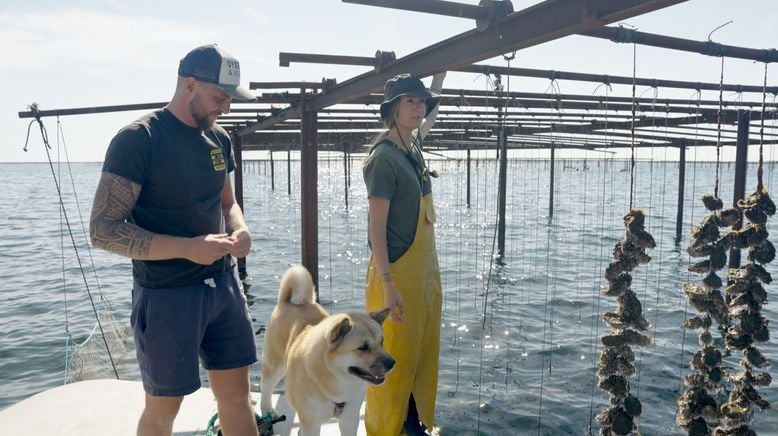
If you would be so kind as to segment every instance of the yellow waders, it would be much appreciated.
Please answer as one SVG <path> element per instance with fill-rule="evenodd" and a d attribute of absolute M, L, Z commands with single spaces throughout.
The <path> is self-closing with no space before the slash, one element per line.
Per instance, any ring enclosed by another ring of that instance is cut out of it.
<path fill-rule="evenodd" d="M 434 225 L 436 218 L 431 193 L 421 198 L 415 238 L 408 250 L 390 266 L 394 285 L 403 298 L 405 319 L 403 324 L 396 324 L 388 317 L 384 322 L 383 327 L 386 350 L 397 362 L 382 386 L 367 386 L 365 424 L 368 436 L 381 435 L 395 436 L 400 435 L 407 415 L 409 398 L 413 395 L 420 419 L 427 428 L 432 428 L 434 421 L 434 411 L 436 399 L 441 319 L 442 292 L 439 268 L 435 246 Z M 371 311 L 384 309 L 383 289 L 375 262 L 371 255 L 366 278 L 366 310 Z"/>

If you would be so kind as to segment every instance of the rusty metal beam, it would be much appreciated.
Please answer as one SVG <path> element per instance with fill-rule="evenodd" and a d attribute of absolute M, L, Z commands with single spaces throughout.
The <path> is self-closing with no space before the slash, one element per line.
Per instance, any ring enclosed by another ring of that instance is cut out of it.
<path fill-rule="evenodd" d="M 317 110 L 334 104 L 346 102 L 381 89 L 386 80 L 397 74 L 410 72 L 423 75 L 427 75 L 464 66 L 508 52 L 536 45 L 572 34 L 589 31 L 609 23 L 618 21 L 680 3 L 686 0 L 547 0 L 497 20 L 491 31 L 472 30 L 448 39 L 384 65 L 380 71 L 373 71 L 355 77 L 333 87 L 324 93 L 318 94 L 306 101 L 307 110 Z M 244 135 L 263 127 L 268 126 L 299 113 L 300 107 L 296 105 L 286 109 L 283 113 L 241 130 L 239 134 Z"/>
<path fill-rule="evenodd" d="M 778 51 L 774 49 L 757 49 L 721 44 L 710 41 L 699 41 L 642 32 L 620 26 L 618 27 L 603 27 L 580 34 L 586 36 L 610 40 L 621 43 L 631 43 L 696 53 L 711 56 L 743 59 L 769 63 L 778 61 Z"/>
<path fill-rule="evenodd" d="M 475 5 L 470 5 L 447 1 L 433 0 L 342 0 L 343 3 L 347 3 L 398 9 L 441 15 L 474 19 L 483 19 L 489 17 L 489 11 L 486 7 Z"/>
<path fill-rule="evenodd" d="M 611 103 L 632 103 L 632 97 L 613 96 L 605 97 L 601 95 L 567 94 L 558 94 L 531 92 L 500 92 L 481 90 L 445 88 L 439 93 L 445 97 L 444 102 L 452 102 L 458 106 L 466 101 L 471 106 L 478 106 L 485 101 L 478 97 L 488 97 L 508 99 L 528 99 L 549 102 L 549 106 L 558 102 L 562 108 L 565 101 L 585 101 L 603 103 L 607 100 Z M 669 98 L 638 98 L 633 100 L 638 103 L 652 106 L 652 111 L 661 112 L 667 106 L 683 106 L 687 107 L 700 105 L 718 108 L 719 100 L 704 100 Z M 274 103 L 285 103 L 297 101 L 301 98 L 300 93 L 265 93 L 258 97 L 261 102 Z M 721 103 L 723 107 L 748 108 L 761 108 L 763 103 L 759 101 L 744 101 L 726 100 Z M 383 96 L 379 94 L 371 94 L 350 102 L 356 104 L 378 104 L 383 100 Z M 778 103 L 772 102 L 764 104 L 769 108 L 778 108 Z"/>
<path fill-rule="evenodd" d="M 551 101 L 560 100 L 564 105 L 564 101 L 570 100 L 581 101 L 594 101 L 602 103 L 606 100 L 603 96 L 578 94 L 556 94 L 529 92 L 499 92 L 480 90 L 469 90 L 450 88 L 445 88 L 441 90 L 441 94 L 446 95 L 461 95 L 465 97 L 497 96 L 505 98 L 516 98 L 535 99 Z M 719 100 L 704 100 L 669 98 L 663 98 L 659 99 L 637 97 L 633 101 L 643 104 L 650 104 L 656 106 L 657 112 L 661 112 L 663 107 L 669 105 L 677 105 L 694 106 L 698 104 L 701 106 L 719 106 Z M 763 103 L 760 101 L 740 101 L 726 100 L 722 102 L 722 106 L 747 107 L 761 107 Z M 634 99 L 631 97 L 609 96 L 607 100 L 613 102 L 631 103 Z M 771 108 L 778 107 L 778 103 L 771 102 L 764 104 Z"/>
<path fill-rule="evenodd" d="M 317 82 L 295 81 L 288 81 L 284 82 L 249 82 L 249 89 L 253 90 L 256 89 L 322 89 L 323 87 L 322 83 Z"/>
<path fill-rule="evenodd" d="M 543 78 L 551 80 L 567 80 L 599 83 L 633 85 L 633 77 L 571 72 L 512 67 L 510 69 L 501 66 L 483 65 L 472 65 L 457 69 L 457 71 L 485 74 L 495 74 L 525 77 Z M 635 84 L 639 86 L 674 88 L 701 90 L 719 90 L 720 85 L 716 83 L 710 83 L 644 78 L 635 78 Z M 760 85 L 748 85 L 724 84 L 723 89 L 727 91 L 762 93 L 764 88 Z M 774 94 L 778 93 L 778 87 L 768 87 L 766 92 Z"/>
<path fill-rule="evenodd" d="M 167 105 L 167 102 L 158 102 L 156 103 L 146 103 L 122 105 L 88 107 L 50 110 L 28 111 L 24 111 L 18 112 L 18 118 L 32 118 L 38 116 L 42 117 L 51 116 L 59 116 L 104 113 L 112 112 L 158 109 Z"/>
<path fill-rule="evenodd" d="M 328 64 L 353 65 L 361 65 L 374 67 L 378 60 L 374 57 L 349 56 L 333 55 L 308 54 L 281 52 L 279 54 L 279 65 L 281 66 L 288 67 L 291 62 L 321 63 Z"/>
<path fill-rule="evenodd" d="M 552 80 L 567 80 L 587 82 L 632 85 L 633 77 L 561 71 L 514 67 L 509 67 L 477 64 L 448 69 L 454 71 L 481 74 L 498 74 L 504 76 L 508 76 L 540 78 Z M 341 56 L 333 55 L 296 53 L 281 53 L 281 55 L 294 62 L 377 66 L 376 57 Z M 670 80 L 638 77 L 635 81 L 636 85 L 641 86 L 673 88 L 700 90 L 719 90 L 720 83 Z M 763 89 L 762 85 L 745 85 L 725 83 L 723 89 L 727 91 L 742 92 L 762 93 Z M 778 94 L 778 87 L 767 87 L 767 93 Z"/>

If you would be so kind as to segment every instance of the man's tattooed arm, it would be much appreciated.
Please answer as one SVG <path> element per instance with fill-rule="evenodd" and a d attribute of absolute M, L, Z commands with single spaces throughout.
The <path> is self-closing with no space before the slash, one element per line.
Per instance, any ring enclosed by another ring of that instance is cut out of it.
<path fill-rule="evenodd" d="M 107 172 L 103 172 L 99 181 L 94 200 L 90 221 L 90 235 L 92 243 L 95 247 L 128 257 L 141 260 L 151 260 L 149 253 L 152 239 L 154 234 L 126 221 L 141 192 L 141 186 L 123 177 Z"/>

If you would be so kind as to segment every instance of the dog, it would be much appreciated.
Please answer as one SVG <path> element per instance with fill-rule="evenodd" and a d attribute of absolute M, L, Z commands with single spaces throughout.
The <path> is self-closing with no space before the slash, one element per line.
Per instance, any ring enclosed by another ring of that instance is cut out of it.
<path fill-rule="evenodd" d="M 366 384 L 381 385 L 396 362 L 383 348 L 383 334 L 381 326 L 390 309 L 369 313 L 356 311 L 332 315 L 314 301 L 314 287 L 310 273 L 303 266 L 294 266 L 285 272 L 280 284 L 277 304 L 272 313 L 265 334 L 262 364 L 261 387 L 261 409 L 263 416 L 272 411 L 272 392 L 280 380 L 284 376 L 286 398 L 298 415 L 300 423 L 300 434 L 304 436 L 318 436 L 321 425 L 333 417 L 337 418 L 341 435 L 357 435 L 359 412 L 365 396 Z"/>

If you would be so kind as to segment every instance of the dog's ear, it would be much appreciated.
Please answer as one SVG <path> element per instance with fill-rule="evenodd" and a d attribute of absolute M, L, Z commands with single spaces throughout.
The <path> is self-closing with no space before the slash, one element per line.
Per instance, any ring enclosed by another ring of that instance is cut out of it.
<path fill-rule="evenodd" d="M 329 330 L 328 335 L 328 339 L 331 344 L 335 344 L 341 341 L 348 333 L 353 327 L 351 322 L 349 318 L 345 317 Z"/>
<path fill-rule="evenodd" d="M 371 318 L 375 320 L 379 325 L 382 325 L 384 321 L 387 317 L 390 312 L 390 308 L 385 308 L 385 309 L 378 311 L 370 312 L 370 314 Z"/>

